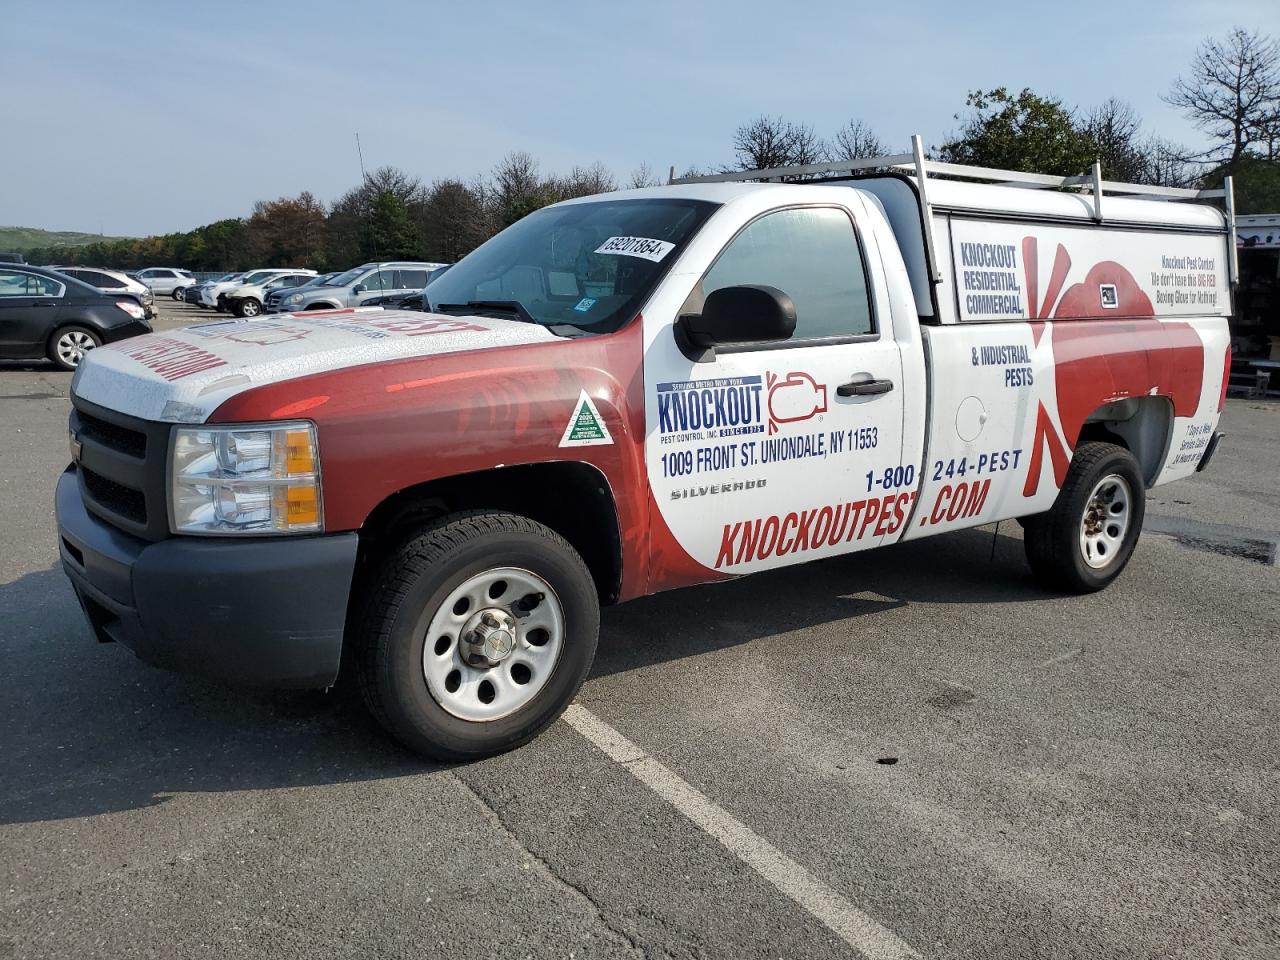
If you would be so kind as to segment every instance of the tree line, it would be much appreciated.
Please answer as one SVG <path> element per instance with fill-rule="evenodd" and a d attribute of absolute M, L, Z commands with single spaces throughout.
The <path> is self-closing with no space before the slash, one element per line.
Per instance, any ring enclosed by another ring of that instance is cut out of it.
<path fill-rule="evenodd" d="M 301 266 L 327 271 L 383 258 L 454 262 L 502 229 L 543 206 L 566 199 L 662 182 L 643 164 L 621 183 L 601 164 L 575 168 L 565 175 L 544 172 L 529 153 L 508 153 L 487 177 L 423 181 L 395 167 L 380 167 L 326 208 L 311 192 L 256 203 L 249 217 L 220 220 L 183 233 L 26 251 L 36 263 L 93 264 L 132 269 L 160 263 L 201 271 L 241 270 L 259 266 Z M 969 93 L 956 130 L 930 151 L 931 158 L 949 162 L 1060 175 L 1080 174 L 1098 158 L 1107 179 L 1167 186 L 1218 186 L 1225 175 L 1235 175 L 1239 212 L 1280 212 L 1280 44 L 1259 32 L 1236 27 L 1223 38 L 1206 40 L 1164 99 L 1184 112 L 1205 135 L 1210 147 L 1197 152 L 1149 133 L 1133 107 L 1115 98 L 1087 111 L 1069 107 L 1059 98 L 1003 88 Z M 781 117 L 761 116 L 736 128 L 731 143 L 733 163 L 685 170 L 686 174 L 769 168 L 894 154 L 866 123 L 854 118 L 827 139 L 809 124 Z"/>

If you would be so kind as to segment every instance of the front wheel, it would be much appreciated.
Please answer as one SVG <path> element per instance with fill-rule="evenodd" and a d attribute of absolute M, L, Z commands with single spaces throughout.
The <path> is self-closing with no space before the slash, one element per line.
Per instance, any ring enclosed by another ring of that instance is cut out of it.
<path fill-rule="evenodd" d="M 594 581 L 578 553 L 557 533 L 527 518 L 511 514 L 480 512 L 449 515 L 429 525 L 387 558 L 370 582 L 362 610 L 352 623 L 362 695 L 374 716 L 395 738 L 423 756 L 450 761 L 472 760 L 512 749 L 532 739 L 560 715 L 580 688 L 593 662 L 599 630 L 599 607 Z"/>
<path fill-rule="evenodd" d="M 1145 487 L 1138 463 L 1128 450 L 1110 443 L 1088 442 L 1078 445 L 1062 488 L 1050 512 L 1024 520 L 1024 539 L 1026 554 L 1035 575 L 1049 587 L 1079 593 L 1099 591 L 1117 577 L 1127 564 L 1138 542 L 1145 513 Z"/>
<path fill-rule="evenodd" d="M 185 288 L 177 287 L 171 293 L 172 299 L 179 302 L 183 302 L 185 299 Z"/>
<path fill-rule="evenodd" d="M 262 311 L 262 306 L 260 302 L 254 298 L 251 297 L 237 302 L 235 312 L 239 317 L 246 318 L 251 318 L 259 316 Z"/>

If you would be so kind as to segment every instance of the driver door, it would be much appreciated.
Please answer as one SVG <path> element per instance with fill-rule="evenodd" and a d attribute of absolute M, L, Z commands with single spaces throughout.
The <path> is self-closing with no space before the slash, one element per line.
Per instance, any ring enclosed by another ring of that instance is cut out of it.
<path fill-rule="evenodd" d="M 719 345 L 711 362 L 694 362 L 678 346 L 674 325 L 661 334 L 672 341 L 646 356 L 647 468 L 656 506 L 678 543 L 701 565 L 713 571 L 737 574 L 873 547 L 900 531 L 910 507 L 912 476 L 901 466 L 903 410 L 902 361 L 888 321 L 880 322 L 869 275 L 868 254 L 850 209 L 836 204 L 773 209 L 749 221 L 727 244 L 701 278 L 679 313 L 697 313 L 710 292 L 728 286 L 768 285 L 786 293 L 796 305 L 796 330 L 784 341 Z"/>

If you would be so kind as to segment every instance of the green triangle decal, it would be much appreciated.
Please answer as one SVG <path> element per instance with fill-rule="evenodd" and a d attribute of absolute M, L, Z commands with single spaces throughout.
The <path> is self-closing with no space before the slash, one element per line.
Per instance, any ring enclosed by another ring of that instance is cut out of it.
<path fill-rule="evenodd" d="M 585 400 L 580 406 L 567 438 L 570 441 L 599 440 L 605 439 L 605 433 L 596 416 Z"/>

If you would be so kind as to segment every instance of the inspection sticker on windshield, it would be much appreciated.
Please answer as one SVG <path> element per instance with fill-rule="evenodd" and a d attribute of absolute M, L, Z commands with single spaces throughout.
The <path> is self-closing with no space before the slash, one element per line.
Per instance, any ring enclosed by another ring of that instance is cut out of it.
<path fill-rule="evenodd" d="M 659 262 L 674 248 L 674 244 L 670 242 L 640 237 L 624 236 L 615 236 L 608 239 L 593 252 L 600 254 L 631 256 Z"/>
<path fill-rule="evenodd" d="M 612 444 L 613 440 L 606 424 L 595 405 L 584 389 L 579 397 L 561 440 L 559 447 L 574 447 Z"/>

